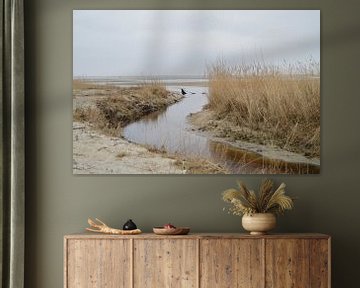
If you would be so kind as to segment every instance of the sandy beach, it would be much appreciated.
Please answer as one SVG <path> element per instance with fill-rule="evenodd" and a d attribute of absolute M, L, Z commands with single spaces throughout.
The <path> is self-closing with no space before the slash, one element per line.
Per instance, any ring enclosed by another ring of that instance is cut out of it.
<path fill-rule="evenodd" d="M 124 139 L 117 137 L 112 137 L 101 134 L 92 128 L 89 124 L 77 122 L 73 122 L 73 173 L 76 174 L 169 174 L 182 174 L 182 170 L 175 164 L 176 160 L 164 156 L 160 154 L 154 153 L 139 145 L 131 143 Z"/>
<path fill-rule="evenodd" d="M 122 127 L 133 117 L 138 117 L 149 112 L 145 111 L 136 111 L 138 107 L 145 107 L 149 104 L 152 104 L 155 110 L 178 101 L 182 96 L 171 94 L 156 103 L 146 101 L 147 97 L 141 94 L 141 90 L 137 88 L 126 89 L 115 87 L 100 86 L 83 83 L 77 83 L 79 89 L 74 89 L 73 108 L 74 114 L 79 113 L 88 118 L 81 121 L 74 119 L 73 124 L 73 174 L 80 174 L 178 174 L 182 173 L 182 169 L 176 164 L 176 160 L 170 158 L 163 154 L 150 151 L 146 148 L 140 145 L 132 143 L 120 137 Z M 117 119 L 117 114 L 110 109 L 117 104 L 117 101 L 133 104 L 122 112 L 129 118 L 121 118 Z M 99 107 L 99 102 L 105 108 L 109 107 L 105 114 Z M 111 97 L 116 101 L 107 103 Z M 107 121 L 115 125 L 109 127 Z M 113 118 L 106 118 L 110 115 Z"/>

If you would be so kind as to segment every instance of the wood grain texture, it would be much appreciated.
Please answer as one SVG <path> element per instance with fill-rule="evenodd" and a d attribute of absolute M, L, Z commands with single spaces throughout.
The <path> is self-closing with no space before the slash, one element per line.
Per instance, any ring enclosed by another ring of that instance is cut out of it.
<path fill-rule="evenodd" d="M 286 239 L 288 240 L 280 239 L 276 240 L 272 239 L 266 239 L 266 253 L 265 257 L 266 261 L 265 263 L 266 271 L 266 288 L 286 288 L 290 287 L 295 288 L 300 288 L 309 287 L 310 279 L 310 253 L 309 248 L 310 241 L 305 239 Z"/>
<path fill-rule="evenodd" d="M 330 271 L 330 261 L 329 241 L 322 239 L 315 239 L 310 241 L 310 287 L 313 288 L 325 288 L 329 287 L 328 283 Z"/>
<path fill-rule="evenodd" d="M 98 233 L 83 232 L 85 233 L 82 233 L 66 235 L 64 239 L 169 239 L 170 236 L 173 239 L 207 239 L 211 238 L 218 239 L 328 239 L 331 237 L 325 234 L 313 233 L 301 233 L 277 234 L 255 235 L 251 235 L 248 233 L 191 233 L 187 235 L 171 235 L 173 236 L 163 235 L 157 235 L 153 233 L 144 233 L 137 235 L 110 235 Z"/>
<path fill-rule="evenodd" d="M 174 288 L 176 287 L 197 288 L 197 241 L 192 239 L 174 239 L 171 238 L 167 239 L 134 240 L 134 271 L 136 271 L 134 275 L 134 288 L 148 288 L 163 287 Z"/>
<path fill-rule="evenodd" d="M 321 234 L 298 234 L 250 236 L 245 234 L 207 234 L 203 233 L 180 236 L 159 236 L 152 234 L 125 236 L 81 234 L 64 236 L 64 288 L 100 287 L 115 288 L 164 288 L 172 287 L 197 288 L 234 288 L 238 287 L 245 288 L 298 288 L 331 288 L 331 240 L 329 236 Z"/>
<path fill-rule="evenodd" d="M 127 288 L 131 287 L 131 257 L 130 240 L 80 240 L 71 240 L 67 239 L 67 270 L 65 284 L 66 288 L 114 288 Z"/>
<path fill-rule="evenodd" d="M 260 288 L 264 286 L 263 271 L 263 247 L 261 239 L 203 239 L 200 245 L 200 287 L 225 288 L 234 288 L 238 287 L 255 288 Z"/>

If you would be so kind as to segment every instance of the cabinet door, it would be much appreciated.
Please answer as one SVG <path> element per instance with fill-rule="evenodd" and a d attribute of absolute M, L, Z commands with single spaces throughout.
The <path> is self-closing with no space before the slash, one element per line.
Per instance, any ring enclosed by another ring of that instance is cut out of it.
<path fill-rule="evenodd" d="M 309 240 L 303 239 L 266 239 L 266 288 L 286 288 L 290 287 L 294 288 L 298 287 L 299 288 L 309 287 L 309 273 L 310 269 L 309 254 Z"/>
<path fill-rule="evenodd" d="M 205 239 L 200 241 L 200 287 L 206 288 L 208 287 L 217 288 L 258 288 L 263 287 L 264 283 L 263 242 L 259 239 Z"/>
<path fill-rule="evenodd" d="M 134 241 L 134 288 L 170 288 L 179 287 L 188 288 L 197 287 L 197 277 L 198 273 L 197 264 L 197 240 L 193 239 L 140 239 Z"/>
<path fill-rule="evenodd" d="M 330 240 L 326 239 L 312 239 L 310 242 L 310 288 L 326 288 L 330 287 L 330 281 L 331 283 L 330 274 L 331 266 L 330 259 Z"/>
<path fill-rule="evenodd" d="M 67 254 L 67 267 L 65 281 L 65 287 L 70 288 L 127 288 L 131 287 L 131 249 L 130 240 L 115 240 L 101 239 L 97 240 L 93 239 L 68 239 L 66 252 Z"/>

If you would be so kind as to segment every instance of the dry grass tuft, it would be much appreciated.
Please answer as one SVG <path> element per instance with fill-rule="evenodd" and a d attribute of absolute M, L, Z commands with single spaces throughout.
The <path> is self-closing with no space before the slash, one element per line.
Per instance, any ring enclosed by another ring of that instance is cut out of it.
<path fill-rule="evenodd" d="M 183 96 L 167 91 L 165 86 L 158 82 L 154 82 L 138 85 L 140 86 L 127 88 L 105 85 L 96 85 L 83 82 L 78 80 L 74 80 L 74 87 L 73 91 L 74 97 L 74 101 L 77 101 L 79 97 L 86 100 L 87 105 L 80 105 L 74 109 L 73 115 L 74 121 L 88 122 L 103 132 L 108 135 L 119 135 L 121 128 L 132 122 L 133 122 L 148 114 L 165 108 L 169 105 L 174 103 L 180 100 Z"/>
<path fill-rule="evenodd" d="M 182 169 L 184 174 L 229 174 L 229 172 L 223 165 L 209 161 L 209 160 L 198 157 L 192 156 L 175 153 L 170 153 L 166 150 L 164 146 L 159 148 L 152 145 L 141 144 L 141 146 L 145 148 L 149 151 L 170 159 L 174 159 L 174 165 L 179 168 Z"/>
<path fill-rule="evenodd" d="M 74 79 L 73 82 L 73 90 L 93 89 L 96 89 L 100 86 L 99 85 L 89 82 L 87 82 L 83 80 L 78 79 Z"/>
<path fill-rule="evenodd" d="M 121 159 L 128 155 L 128 153 L 124 152 L 119 152 L 116 156 L 116 158 Z"/>
<path fill-rule="evenodd" d="M 213 66 L 209 68 L 209 101 L 208 108 L 215 112 L 217 120 L 226 120 L 234 126 L 226 128 L 231 130 L 234 139 L 250 140 L 256 140 L 269 144 L 274 144 L 289 151 L 301 152 L 307 156 L 319 157 L 320 153 L 320 78 L 319 63 L 310 60 L 306 63 L 299 63 L 285 68 L 258 63 L 250 65 L 242 65 L 231 67 L 220 61 Z"/>
<path fill-rule="evenodd" d="M 238 189 L 231 188 L 226 190 L 221 194 L 224 201 L 231 204 L 229 211 L 231 213 L 239 216 L 244 215 L 249 215 L 257 213 L 266 213 L 283 214 L 287 210 L 293 209 L 294 205 L 294 198 L 291 197 L 285 194 L 285 189 L 286 185 L 283 183 L 275 190 L 273 190 L 273 181 L 268 179 L 264 179 L 261 184 L 258 193 L 248 189 L 244 183 L 238 180 Z"/>
<path fill-rule="evenodd" d="M 165 155 L 166 154 L 167 156 L 167 152 L 164 146 L 158 148 L 158 147 L 148 144 L 143 144 L 140 146 L 142 146 L 148 150 L 148 151 L 153 153 Z"/>
<path fill-rule="evenodd" d="M 209 160 L 196 157 L 192 157 L 188 156 L 185 158 L 181 159 L 181 155 L 177 156 L 172 156 L 177 159 L 174 164 L 179 167 L 182 168 L 185 174 L 229 174 L 229 172 L 225 167 L 220 164 L 211 162 Z"/>

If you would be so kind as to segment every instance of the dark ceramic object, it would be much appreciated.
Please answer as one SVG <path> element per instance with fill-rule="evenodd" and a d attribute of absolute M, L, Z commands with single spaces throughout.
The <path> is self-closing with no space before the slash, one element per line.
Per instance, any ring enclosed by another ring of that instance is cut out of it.
<path fill-rule="evenodd" d="M 130 219 L 123 225 L 123 230 L 133 230 L 137 229 L 137 227 L 135 223 Z"/>

